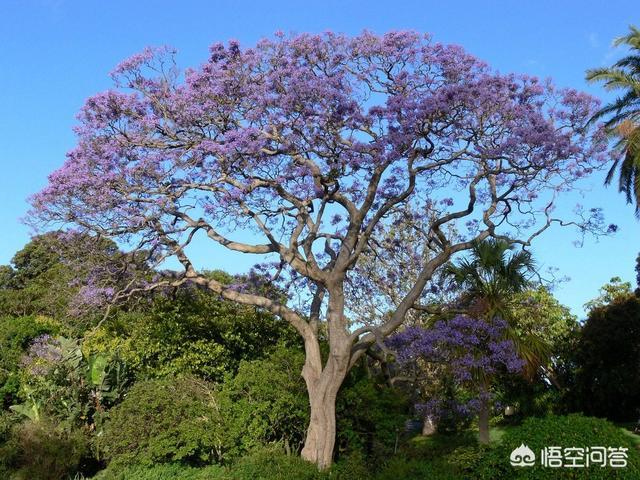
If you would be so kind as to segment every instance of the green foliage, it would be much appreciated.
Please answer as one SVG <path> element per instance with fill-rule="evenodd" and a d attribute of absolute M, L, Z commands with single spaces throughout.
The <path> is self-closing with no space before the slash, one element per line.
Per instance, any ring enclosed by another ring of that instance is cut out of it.
<path fill-rule="evenodd" d="M 502 438 L 501 444 L 484 455 L 475 468 L 473 478 L 490 480 L 533 479 L 537 480 L 574 479 L 640 479 L 640 453 L 629 437 L 619 428 L 605 420 L 573 414 L 566 416 L 549 416 L 542 418 L 529 418 L 521 425 L 508 430 Z M 587 468 L 543 468 L 538 461 L 533 467 L 510 467 L 509 459 L 510 453 L 523 443 L 535 452 L 538 460 L 541 449 L 550 446 L 571 447 L 591 447 L 596 446 L 628 448 L 628 468 L 602 468 L 598 465 Z"/>
<path fill-rule="evenodd" d="M 58 428 L 55 424 L 45 420 L 37 422 L 28 421 L 14 426 L 9 439 L 0 449 L 0 472 L 5 474 L 4 478 L 8 478 L 12 480 L 59 480 L 75 474 L 81 471 L 89 450 L 89 445 L 86 436 L 79 430 L 66 431 Z"/>
<path fill-rule="evenodd" d="M 142 377 L 160 377 L 170 375 L 191 374 L 210 381 L 222 381 L 226 373 L 235 373 L 241 361 L 261 358 L 279 341 L 285 341 L 290 344 L 297 343 L 297 336 L 288 324 L 252 307 L 248 307 L 221 300 L 210 292 L 193 287 L 179 289 L 169 294 L 158 294 L 144 313 L 136 312 L 121 313 L 118 317 L 106 323 L 98 330 L 89 334 L 83 346 L 86 353 L 101 353 L 117 351 L 130 367 Z"/>
<path fill-rule="evenodd" d="M 629 296 L 632 292 L 632 287 L 631 282 L 623 282 L 621 278 L 616 276 L 610 279 L 610 281 L 599 289 L 599 296 L 587 302 L 584 306 L 586 310 L 590 312 L 596 308 L 603 307 L 613 302 L 617 299 Z"/>
<path fill-rule="evenodd" d="M 235 377 L 229 376 L 221 387 L 221 399 L 224 417 L 228 420 L 228 437 L 233 448 L 232 454 L 236 456 L 251 449 L 270 443 L 281 443 L 290 451 L 299 452 L 303 446 L 305 434 L 309 419 L 309 405 L 305 385 L 301 375 L 304 355 L 301 351 L 280 346 L 266 359 L 242 362 Z"/>
<path fill-rule="evenodd" d="M 192 467 L 181 464 L 159 464 L 151 466 L 110 464 L 107 468 L 96 475 L 92 480 L 277 480 L 306 480 L 367 480 L 371 478 L 371 473 L 367 467 L 364 458 L 356 455 L 335 464 L 329 472 L 319 472 L 316 466 L 305 461 L 299 457 L 285 454 L 281 448 L 273 446 L 257 448 L 228 467 L 214 465 L 199 467 Z"/>
<path fill-rule="evenodd" d="M 353 452 L 347 456 L 343 456 L 335 463 L 333 465 L 327 476 L 333 480 L 370 480 L 373 468 L 371 466 L 372 459 L 366 457 L 359 452 Z M 377 460 L 372 461 L 377 462 Z"/>
<path fill-rule="evenodd" d="M 179 464 L 161 464 L 152 466 L 144 466 L 136 465 L 121 467 L 123 466 L 111 466 L 101 472 L 92 479 L 94 480 L 210 480 L 223 479 L 224 471 L 222 467 L 216 466 L 209 466 L 201 468 L 190 467 Z"/>
<path fill-rule="evenodd" d="M 362 368 L 354 368 L 348 376 L 339 393 L 336 407 L 337 413 L 337 433 L 338 455 L 352 453 L 357 450 L 370 457 L 382 457 L 391 454 L 400 438 L 405 422 L 409 417 L 410 402 L 399 390 L 391 388 L 383 383 L 377 383 L 374 378 L 370 378 L 366 371 Z"/>
<path fill-rule="evenodd" d="M 396 480 L 400 479 L 417 480 L 428 478 L 447 480 L 458 480 L 474 478 L 472 471 L 485 449 L 478 446 L 476 436 L 469 431 L 456 434 L 439 434 L 429 437 L 416 437 L 404 445 L 400 453 L 384 463 L 381 469 L 374 478 L 381 480 Z"/>
<path fill-rule="evenodd" d="M 511 405 L 515 407 L 515 413 L 509 419 L 510 423 L 519 422 L 528 417 L 533 416 L 544 416 L 550 414 L 554 414 L 567 413 L 567 408 L 563 391 L 558 390 L 555 386 L 549 384 L 537 376 L 534 382 L 521 377 L 512 377 L 501 378 L 500 384 L 497 394 L 497 398 L 503 406 Z"/>
<path fill-rule="evenodd" d="M 35 237 L 19 251 L 15 255 L 12 259 L 13 268 L 11 270 L 7 288 L 0 290 L 0 314 L 19 316 L 30 315 L 47 315 L 58 318 L 64 315 L 70 300 L 77 288 L 71 286 L 75 273 L 66 265 L 61 262 L 62 243 L 54 232 Z M 8 277 L 6 269 L 4 277 Z"/>
<path fill-rule="evenodd" d="M 379 474 L 374 477 L 377 480 L 422 480 L 426 479 L 449 480 L 462 480 L 467 478 L 452 470 L 450 466 L 443 462 L 429 462 L 422 460 L 408 460 L 401 458 L 394 458 L 385 466 Z"/>
<path fill-rule="evenodd" d="M 109 417 L 104 426 L 104 432 L 99 438 L 99 447 L 106 459 L 118 464 L 138 464 L 148 466 L 159 463 L 181 463 L 195 465 L 210 463 L 220 460 L 223 456 L 224 436 L 212 386 L 205 382 L 192 377 L 147 380 L 136 383 L 123 401 L 109 412 Z"/>
<path fill-rule="evenodd" d="M 543 369 L 537 367 L 527 378 L 511 376 L 502 376 L 497 387 L 499 401 L 504 405 L 511 405 L 516 407 L 515 415 L 508 420 L 516 423 L 529 416 L 542 416 L 553 413 L 567 413 L 568 409 L 564 393 L 569 385 L 573 383 L 574 366 L 573 361 L 580 332 L 580 324 L 567 307 L 559 303 L 544 286 L 515 294 L 511 302 L 509 320 L 520 337 L 526 340 L 541 340 L 548 349 L 547 362 L 541 362 Z"/>
<path fill-rule="evenodd" d="M 7 290 L 12 288 L 14 284 L 14 277 L 15 273 L 12 267 L 8 265 L 0 265 L 0 291 Z"/>
<path fill-rule="evenodd" d="M 22 316 L 29 315 L 44 315 L 52 317 L 62 322 L 73 332 L 73 336 L 80 336 L 88 326 L 95 323 L 100 313 L 94 308 L 80 307 L 79 293 L 85 285 L 91 284 L 92 287 L 113 287 L 122 286 L 132 275 L 146 272 L 144 261 L 121 253 L 114 242 L 105 238 L 73 232 L 50 232 L 33 237 L 12 259 L 13 267 L 3 266 L 0 272 L 0 315 Z"/>
<path fill-rule="evenodd" d="M 569 308 L 561 304 L 546 287 L 540 287 L 536 289 L 531 289 L 514 295 L 510 307 L 509 318 L 520 335 L 534 334 L 550 346 L 552 354 L 556 353 L 568 337 L 575 334 L 579 327 L 576 316 L 572 315 Z"/>
<path fill-rule="evenodd" d="M 12 443 L 7 443 L 10 442 L 12 430 L 17 421 L 16 415 L 6 411 L 0 410 L 0 478 L 9 478 L 11 470 L 11 463 L 17 455 L 17 446 Z"/>
<path fill-rule="evenodd" d="M 451 278 L 459 288 L 464 289 L 464 295 L 471 304 L 470 308 L 480 314 L 489 318 L 496 316 L 506 316 L 507 304 L 512 295 L 525 290 L 530 284 L 529 277 L 535 270 L 535 263 L 530 253 L 524 250 L 514 251 L 514 246 L 503 240 L 490 238 L 481 242 L 474 243 L 470 256 L 446 267 L 445 274 Z"/>
<path fill-rule="evenodd" d="M 636 283 L 637 287 L 635 291 L 636 295 L 636 296 L 640 296 L 640 253 L 636 258 L 635 273 L 636 271 Z"/>
<path fill-rule="evenodd" d="M 616 99 L 602 107 L 592 118 L 591 122 L 604 120 L 605 131 L 611 136 L 616 138 L 614 159 L 605 181 L 608 185 L 613 179 L 617 169 L 619 173 L 618 190 L 625 194 L 627 203 L 636 203 L 636 215 L 640 215 L 640 129 L 638 122 L 640 111 L 640 45 L 640 29 L 632 25 L 628 33 L 614 41 L 614 45 L 627 47 L 629 54 L 619 59 L 611 67 L 604 67 L 588 70 L 586 77 L 589 82 L 602 82 L 606 90 L 619 92 Z"/>
<path fill-rule="evenodd" d="M 51 348 L 59 355 L 59 359 L 46 359 L 36 356 L 31 359 L 32 364 L 21 371 L 21 396 L 24 403 L 10 406 L 13 411 L 36 421 L 43 415 L 55 420 L 64 428 L 85 427 L 93 431 L 96 414 L 117 403 L 122 397 L 129 385 L 131 378 L 126 367 L 116 355 L 101 355 L 85 357 L 82 352 L 79 341 L 60 337 L 49 340 Z"/>
<path fill-rule="evenodd" d="M 227 478 L 230 480 L 288 480 L 292 479 L 301 480 L 322 480 L 327 478 L 325 474 L 318 471 L 316 466 L 300 458 L 299 456 L 287 455 L 277 448 L 265 448 L 258 449 L 243 457 L 231 467 L 230 471 Z"/>
<path fill-rule="evenodd" d="M 232 446 L 232 456 L 238 456 L 255 448 L 275 443 L 281 444 L 287 452 L 298 453 L 302 448 L 309 419 L 309 408 L 308 397 L 301 373 L 305 355 L 300 351 L 280 345 L 267 359 L 242 362 L 236 376 L 227 378 L 220 390 L 223 416 L 227 419 L 227 434 Z M 381 456 L 391 453 L 407 417 L 408 402 L 400 393 L 388 387 L 378 385 L 359 368 L 351 372 L 339 393 L 336 407 L 339 456 L 353 454 L 357 452 L 372 456 Z"/>
<path fill-rule="evenodd" d="M 572 395 L 578 407 L 588 414 L 607 417 L 614 420 L 625 421 L 637 420 L 640 409 L 640 335 L 640 298 L 630 295 L 624 297 L 619 297 L 609 304 L 592 310 L 582 330 L 576 358 L 577 370 L 574 390 Z"/>
<path fill-rule="evenodd" d="M 0 317 L 0 408 L 6 408 L 12 404 L 17 403 L 20 384 L 18 371 L 20 359 L 31 341 L 37 336 L 47 333 L 55 333 L 59 327 L 51 320 L 45 317 Z"/>

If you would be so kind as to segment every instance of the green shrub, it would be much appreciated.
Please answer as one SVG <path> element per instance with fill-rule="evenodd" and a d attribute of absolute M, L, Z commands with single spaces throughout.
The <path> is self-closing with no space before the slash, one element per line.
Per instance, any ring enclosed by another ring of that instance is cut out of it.
<path fill-rule="evenodd" d="M 83 463 L 89 452 L 89 445 L 86 437 L 80 430 L 62 431 L 48 421 L 42 420 L 38 422 L 27 421 L 21 424 L 15 425 L 8 440 L 0 449 L 0 456 L 4 465 L 0 466 L 0 473 L 4 473 L 2 478 L 9 478 L 13 480 L 58 480 L 74 475 L 82 471 Z"/>
<path fill-rule="evenodd" d="M 20 359 L 32 340 L 41 334 L 57 332 L 57 327 L 52 320 L 45 317 L 1 317 L 0 322 L 0 408 L 6 408 L 11 405 L 17 403 L 20 384 L 18 372 Z"/>
<path fill-rule="evenodd" d="M 400 453 L 389 460 L 383 467 L 375 478 L 380 480 L 419 479 L 431 478 L 440 480 L 467 479 L 475 478 L 472 473 L 484 450 L 478 445 L 475 433 L 468 431 L 460 434 L 440 434 L 429 437 L 415 437 L 402 446 Z"/>
<path fill-rule="evenodd" d="M 257 449 L 243 457 L 230 467 L 230 470 L 224 480 L 323 480 L 327 478 L 327 474 L 318 471 L 315 465 L 305 461 L 300 456 L 287 455 L 276 447 Z"/>
<path fill-rule="evenodd" d="M 397 390 L 389 387 L 382 382 L 376 383 L 374 379 L 370 378 L 362 368 L 356 368 L 349 374 L 338 395 L 336 408 L 337 412 L 337 441 L 338 459 L 343 454 L 351 455 L 356 449 L 369 457 L 386 457 L 393 452 L 396 444 L 404 428 L 405 422 L 409 417 L 409 401 Z"/>
<path fill-rule="evenodd" d="M 207 290 L 192 286 L 184 286 L 172 292 L 155 293 L 145 310 L 120 313 L 87 336 L 83 346 L 85 353 L 111 353 L 116 350 L 130 368 L 144 378 L 158 378 L 168 376 L 191 375 L 214 382 L 221 382 L 227 374 L 235 374 L 242 360 L 250 361 L 265 357 L 280 340 L 289 343 L 299 342 L 295 332 L 289 324 L 255 308 L 221 300 L 218 296 Z M 231 277 L 219 272 L 209 274 L 221 281 L 231 281 Z"/>
<path fill-rule="evenodd" d="M 367 458 L 359 452 L 355 451 L 348 456 L 344 457 L 334 464 L 329 474 L 329 478 L 333 480 L 369 480 L 372 473 L 367 463 Z"/>
<path fill-rule="evenodd" d="M 640 298 L 632 295 L 618 297 L 608 304 L 592 309 L 581 331 L 579 344 L 576 353 L 576 375 L 572 397 L 578 410 L 587 414 L 624 422 L 637 420 L 640 407 L 640 333 Z"/>
<path fill-rule="evenodd" d="M 255 448 L 274 443 L 281 443 L 289 453 L 299 453 L 302 449 L 309 420 L 309 403 L 305 383 L 301 376 L 305 356 L 301 351 L 279 345 L 268 358 L 241 363 L 236 377 L 227 377 L 221 389 L 223 400 L 223 415 L 228 420 L 228 434 L 234 446 L 233 455 L 239 456 Z M 369 456 L 383 456 L 392 452 L 399 433 L 405 424 L 408 403 L 399 393 L 388 387 L 378 385 L 360 369 L 354 369 L 340 390 L 337 400 L 337 459 L 359 452 Z"/>
<path fill-rule="evenodd" d="M 92 479 L 94 480 L 214 480 L 223 478 L 224 468 L 215 465 L 199 468 L 191 467 L 178 464 L 160 464 L 152 466 L 143 466 L 137 465 L 122 467 L 109 467 L 101 472 Z"/>
<path fill-rule="evenodd" d="M 202 467 L 192 467 L 179 464 L 162 464 L 150 466 L 134 465 L 122 465 L 110 464 L 107 468 L 96 475 L 92 480 L 276 480 L 367 480 L 371 476 L 364 462 L 364 458 L 358 455 L 347 458 L 334 465 L 330 472 L 323 473 L 318 471 L 315 466 L 303 460 L 298 456 L 286 455 L 283 450 L 275 445 L 254 450 L 228 467 L 213 465 Z"/>
<path fill-rule="evenodd" d="M 17 421 L 17 416 L 9 412 L 0 410 L 0 478 L 8 478 L 12 469 L 12 465 L 15 461 L 19 453 L 17 444 L 10 441 L 13 428 Z"/>
<path fill-rule="evenodd" d="M 309 405 L 305 385 L 301 375 L 304 356 L 301 351 L 280 346 L 268 358 L 248 362 L 243 360 L 235 377 L 227 377 L 221 389 L 223 415 L 228 421 L 228 437 L 233 446 L 233 456 L 239 456 L 253 449 L 274 443 L 280 443 L 291 453 L 298 453 L 303 445 L 306 430 L 309 420 Z"/>
<path fill-rule="evenodd" d="M 145 380 L 135 384 L 123 401 L 109 412 L 109 419 L 105 422 L 103 434 L 100 438 L 100 448 L 106 459 L 119 464 L 130 464 L 151 465 L 161 463 L 180 463 L 194 465 L 208 464 L 220 460 L 223 453 L 222 434 L 215 396 L 211 386 L 205 382 L 191 377 Z"/>
<path fill-rule="evenodd" d="M 450 466 L 442 461 L 416 459 L 410 460 L 400 457 L 395 457 L 387 463 L 385 467 L 374 477 L 377 480 L 422 480 L 426 479 L 443 480 L 461 480 L 474 477 L 468 477 L 458 473 Z"/>
<path fill-rule="evenodd" d="M 629 437 L 619 428 L 605 420 L 574 414 L 566 416 L 551 416 L 527 419 L 523 424 L 507 431 L 503 437 L 500 445 L 490 451 L 479 461 L 474 473 L 474 478 L 491 480 L 532 479 L 612 479 L 640 479 L 640 453 Z M 615 468 L 595 466 L 587 468 L 559 468 L 541 467 L 540 462 L 540 453 L 543 448 L 551 446 L 570 447 L 592 447 L 596 446 L 628 448 L 628 466 L 624 468 Z M 510 453 L 523 443 L 536 453 L 536 464 L 532 467 L 512 467 L 509 462 Z"/>

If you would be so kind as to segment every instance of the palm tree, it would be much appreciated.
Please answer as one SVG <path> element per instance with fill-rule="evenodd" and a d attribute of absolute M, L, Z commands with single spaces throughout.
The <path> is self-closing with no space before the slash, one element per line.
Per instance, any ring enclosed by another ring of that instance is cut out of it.
<path fill-rule="evenodd" d="M 462 260 L 456 264 L 450 264 L 445 271 L 459 288 L 463 289 L 462 302 L 469 313 L 490 321 L 497 317 L 501 317 L 508 322 L 509 327 L 505 333 L 508 338 L 512 340 L 520 356 L 525 362 L 525 372 L 530 378 L 549 357 L 549 347 L 542 339 L 533 334 L 524 334 L 511 322 L 510 305 L 514 295 L 527 289 L 531 285 L 530 278 L 535 272 L 535 263 L 530 253 L 524 250 L 513 252 L 513 245 L 504 240 L 490 239 L 473 245 L 470 257 Z M 486 400 L 489 388 L 489 380 L 480 373 L 479 380 L 481 395 L 481 405 L 479 415 L 479 424 L 480 442 L 489 443 L 489 404 Z"/>
<path fill-rule="evenodd" d="M 535 263 L 530 253 L 524 250 L 508 255 L 513 250 L 513 246 L 506 241 L 497 239 L 489 239 L 482 242 L 476 242 L 472 247 L 470 257 L 462 260 L 457 264 L 451 264 L 446 267 L 445 271 L 458 287 L 464 290 L 464 296 L 472 312 L 487 318 L 492 318 L 498 315 L 505 316 L 508 311 L 508 302 L 512 295 L 526 289 L 530 285 L 529 276 L 535 272 Z"/>
<path fill-rule="evenodd" d="M 621 96 L 598 111 L 590 121 L 604 120 L 604 126 L 608 134 L 616 139 L 616 146 L 617 154 L 604 182 L 609 185 L 619 167 L 619 191 L 625 194 L 627 203 L 636 203 L 636 215 L 640 217 L 640 29 L 632 25 L 628 34 L 615 40 L 614 46 L 624 45 L 630 48 L 631 53 L 615 63 L 610 67 L 587 70 L 586 79 L 591 82 L 602 82 L 606 90 L 615 91 L 622 91 Z"/>

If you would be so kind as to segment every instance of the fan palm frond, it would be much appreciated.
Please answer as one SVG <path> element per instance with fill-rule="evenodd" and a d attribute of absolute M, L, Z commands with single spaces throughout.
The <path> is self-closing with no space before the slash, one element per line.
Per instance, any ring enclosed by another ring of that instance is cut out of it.
<path fill-rule="evenodd" d="M 640 219 L 640 29 L 632 25 L 628 33 L 614 41 L 614 46 L 626 46 L 631 50 L 631 54 L 624 57 L 616 62 L 610 67 L 592 69 L 587 71 L 586 77 L 588 81 L 602 83 L 605 89 L 624 91 L 622 95 L 612 102 L 604 106 L 592 117 L 591 122 L 604 120 L 604 127 L 609 135 L 618 138 L 614 150 L 613 162 L 605 180 L 606 185 L 611 183 L 617 170 L 619 173 L 618 190 L 625 195 L 626 203 L 635 203 L 636 209 L 636 214 Z"/>

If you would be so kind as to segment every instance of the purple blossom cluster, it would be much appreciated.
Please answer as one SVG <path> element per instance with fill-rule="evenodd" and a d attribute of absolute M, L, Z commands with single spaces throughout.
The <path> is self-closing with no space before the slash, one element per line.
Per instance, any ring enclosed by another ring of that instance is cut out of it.
<path fill-rule="evenodd" d="M 45 375 L 58 363 L 63 359 L 63 355 L 61 347 L 60 341 L 48 334 L 44 334 L 37 337 L 32 341 L 27 351 L 21 359 L 21 366 L 30 374 L 36 376 L 41 376 Z"/>
<path fill-rule="evenodd" d="M 402 364 L 420 359 L 430 362 L 448 365 L 456 381 L 460 383 L 471 382 L 478 371 L 490 376 L 503 369 L 511 373 L 521 372 L 525 362 L 519 357 L 512 341 L 505 338 L 506 322 L 498 318 L 489 321 L 464 315 L 458 315 L 451 319 L 438 321 L 432 328 L 409 327 L 388 340 L 388 345 L 397 351 L 397 358 Z"/>
<path fill-rule="evenodd" d="M 520 373 L 526 363 L 519 357 L 512 341 L 505 338 L 506 322 L 498 317 L 490 321 L 463 315 L 459 315 L 449 320 L 436 322 L 432 328 L 410 327 L 390 338 L 386 343 L 397 352 L 397 360 L 402 364 L 409 364 L 419 360 L 444 366 L 445 374 L 450 376 L 454 384 L 476 390 L 479 376 L 490 377 L 500 371 L 512 373 Z M 426 402 L 416 405 L 416 409 L 423 414 L 439 418 L 447 416 L 464 417 L 475 415 L 478 411 L 483 400 L 490 400 L 491 395 L 490 391 L 475 391 L 474 397 L 463 401 L 457 398 L 439 395 L 435 395 Z"/>
<path fill-rule="evenodd" d="M 112 287 L 100 287 L 89 283 L 80 287 L 79 291 L 72 299 L 69 309 L 71 314 L 81 314 L 88 311 L 106 306 L 113 297 L 115 293 L 115 289 Z"/>
<path fill-rule="evenodd" d="M 528 182 L 519 182 L 520 198 L 534 195 L 551 177 L 536 174 L 542 169 L 567 178 L 587 174 L 604 156 L 606 141 L 583 126 L 597 106 L 596 99 L 572 90 L 560 90 L 531 76 L 500 75 L 459 47 L 432 42 L 429 37 L 413 32 L 391 32 L 380 37 L 367 32 L 352 38 L 331 33 L 264 40 L 252 48 L 242 49 L 237 42 L 212 45 L 210 60 L 200 68 L 188 70 L 184 76 L 168 74 L 164 65 L 174 65 L 170 48 L 147 49 L 120 64 L 112 74 L 128 92 L 112 90 L 90 97 L 79 115 L 78 146 L 70 152 L 64 166 L 50 176 L 49 185 L 32 199 L 36 211 L 61 220 L 100 219 L 102 228 L 146 229 L 148 220 L 176 207 L 174 194 L 185 186 L 208 185 L 206 209 L 214 214 L 255 196 L 264 199 L 280 197 L 280 186 L 301 200 L 325 196 L 328 187 L 317 182 L 317 171 L 326 176 L 340 171 L 342 192 L 354 199 L 361 197 L 364 183 L 378 165 L 393 165 L 410 154 L 410 148 L 429 149 L 433 158 L 446 158 L 459 152 L 462 138 L 470 138 L 467 161 L 455 166 L 473 168 L 474 157 L 503 165 L 502 184 L 513 184 L 514 173 L 531 174 Z M 404 188 L 403 178 L 393 175 L 380 182 L 380 198 L 390 198 Z M 307 151 L 312 162 L 296 161 L 296 157 Z M 276 183 L 256 185 L 253 175 Z M 372 105 L 372 94 L 381 101 Z"/>

